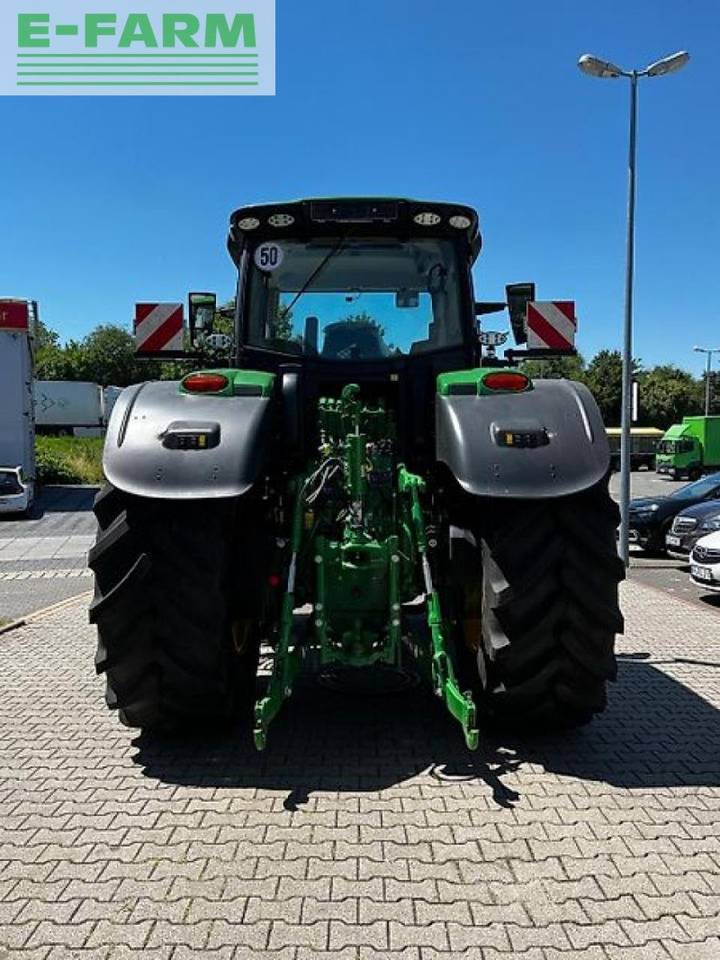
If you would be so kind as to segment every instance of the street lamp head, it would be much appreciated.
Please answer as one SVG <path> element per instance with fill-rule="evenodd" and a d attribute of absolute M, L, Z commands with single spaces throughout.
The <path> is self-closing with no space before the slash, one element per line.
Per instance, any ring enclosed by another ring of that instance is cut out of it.
<path fill-rule="evenodd" d="M 578 61 L 578 66 L 581 71 L 590 76 L 602 78 L 614 78 L 622 76 L 624 72 L 621 68 L 611 62 L 602 60 L 589 54 L 585 54 L 580 57 Z"/>
<path fill-rule="evenodd" d="M 690 56 L 688 52 L 684 51 L 680 51 L 654 62 L 644 71 L 647 76 L 653 77 L 665 75 L 680 70 L 688 63 Z"/>

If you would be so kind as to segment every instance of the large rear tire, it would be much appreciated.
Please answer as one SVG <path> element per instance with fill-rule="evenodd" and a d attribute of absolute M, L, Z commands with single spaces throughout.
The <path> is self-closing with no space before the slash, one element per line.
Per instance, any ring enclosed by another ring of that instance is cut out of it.
<path fill-rule="evenodd" d="M 620 516 L 604 481 L 583 493 L 563 498 L 532 501 L 494 501 L 485 508 L 475 533 L 482 555 L 481 623 L 477 654 L 483 701 L 489 715 L 506 725 L 523 728 L 572 727 L 585 723 L 606 707 L 606 683 L 617 675 L 614 651 L 615 634 L 623 630 L 623 620 L 618 604 L 618 585 L 625 573 L 617 553 L 615 535 Z"/>
<path fill-rule="evenodd" d="M 256 630 L 246 629 L 251 620 L 242 600 L 250 594 L 236 559 L 238 548 L 235 538 L 239 510 L 237 501 L 161 501 L 129 496 L 108 484 L 97 496 L 94 507 L 99 526 L 96 544 L 90 552 L 89 564 L 95 575 L 95 595 L 89 617 L 98 627 L 97 672 L 106 674 L 108 706 L 119 711 L 121 722 L 132 727 L 169 729 L 190 724 L 216 724 L 231 719 L 239 708 L 251 709 L 259 644 Z"/>

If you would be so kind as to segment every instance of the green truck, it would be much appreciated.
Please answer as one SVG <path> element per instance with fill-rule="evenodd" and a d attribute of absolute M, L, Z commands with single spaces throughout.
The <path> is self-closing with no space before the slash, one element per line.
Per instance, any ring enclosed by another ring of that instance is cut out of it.
<path fill-rule="evenodd" d="M 666 432 L 657 447 L 656 462 L 656 473 L 677 478 L 686 476 L 691 480 L 697 479 L 705 472 L 720 468 L 720 416 L 685 416 L 681 424 L 673 424 Z"/>

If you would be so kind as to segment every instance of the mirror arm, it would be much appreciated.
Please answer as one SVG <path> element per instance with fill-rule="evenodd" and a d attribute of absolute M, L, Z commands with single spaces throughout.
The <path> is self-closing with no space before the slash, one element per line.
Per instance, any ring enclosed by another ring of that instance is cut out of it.
<path fill-rule="evenodd" d="M 504 311 L 507 306 L 507 302 L 475 302 L 474 309 L 475 307 L 475 315 L 478 316 L 490 314 Z"/>

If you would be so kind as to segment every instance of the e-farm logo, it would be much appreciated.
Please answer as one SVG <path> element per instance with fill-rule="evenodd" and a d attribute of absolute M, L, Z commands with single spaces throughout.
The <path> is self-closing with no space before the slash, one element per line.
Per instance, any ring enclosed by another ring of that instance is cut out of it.
<path fill-rule="evenodd" d="M 272 95 L 274 91 L 274 0 L 194 0 L 179 10 L 173 0 L 119 0 L 115 2 L 84 0 L 15 0 L 12 30 L 0 29 L 6 49 L 8 34 L 16 41 L 7 57 L 3 57 L 0 90 L 7 94 L 211 94 Z M 8 19 L 7 7 L 1 18 Z"/>

